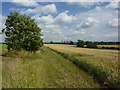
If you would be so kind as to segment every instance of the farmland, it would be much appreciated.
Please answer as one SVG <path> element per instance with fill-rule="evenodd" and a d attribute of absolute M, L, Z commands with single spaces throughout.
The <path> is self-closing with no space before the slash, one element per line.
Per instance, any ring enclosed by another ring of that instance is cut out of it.
<path fill-rule="evenodd" d="M 37 88 L 69 88 L 97 88 L 104 87 L 103 83 L 97 81 L 99 81 L 87 72 L 83 68 L 79 68 L 73 63 L 63 56 L 56 52 L 50 49 L 57 50 L 58 52 L 62 52 L 67 54 L 73 57 L 77 58 L 78 62 L 86 62 L 85 67 L 92 70 L 92 68 L 101 68 L 99 69 L 105 72 L 102 72 L 98 72 L 98 74 L 102 74 L 99 77 L 104 79 L 105 75 L 107 75 L 103 73 L 108 73 L 109 80 L 105 81 L 111 82 L 109 83 L 113 82 L 113 84 L 119 79 L 118 76 L 118 50 L 113 50 L 95 49 L 83 48 L 79 48 L 73 45 L 53 44 L 45 44 L 44 46 L 40 48 L 37 52 L 33 53 L 34 52 L 23 51 L 25 50 L 18 52 L 12 52 L 8 53 L 7 50 L 7 46 L 5 45 L 1 45 L 3 54 L 2 61 L 2 76 L 3 82 L 2 87 L 5 88 L 25 88 L 30 87 Z M 95 74 L 95 71 L 91 73 Z M 92 65 L 93 67 L 89 66 Z"/>
<path fill-rule="evenodd" d="M 119 31 L 118 27 L 120 26 L 118 17 L 119 11 L 119 4 L 118 0 L 108 0 L 107 2 L 104 0 L 97 2 L 98 1 L 91 2 L 88 0 L 84 2 L 81 0 L 64 0 L 56 2 L 56 0 L 51 0 L 53 1 L 47 0 L 31 0 L 19 0 L 19 2 L 15 2 L 18 0 L 5 0 L 7 1 L 0 0 L 1 4 L 1 11 L 0 18 L 1 16 L 0 31 L 0 77 L 1 84 L 2 89 L 13 88 L 27 88 L 25 89 L 34 88 L 43 88 L 47 89 L 48 88 L 71 88 L 75 89 L 88 88 L 96 88 L 100 89 L 105 88 L 120 88 L 120 64 L 119 60 L 120 52 L 120 46 Z"/>
<path fill-rule="evenodd" d="M 115 81 L 119 82 L 117 81 L 118 79 L 118 69 L 119 71 L 118 64 L 118 50 L 111 50 L 97 49 L 81 48 L 76 47 L 73 45 L 64 45 L 60 44 L 62 45 L 58 44 L 47 44 L 44 46 L 46 46 L 58 51 L 59 52 L 61 52 L 71 55 L 71 57 L 73 57 L 77 58 L 77 60 L 83 63 L 84 61 L 85 63 L 85 65 L 90 65 L 91 68 L 93 68 L 93 66 L 96 67 L 96 71 L 98 67 L 101 71 L 105 71 L 103 72 L 108 74 L 109 75 L 105 77 L 110 78 L 106 81 L 111 83 L 112 83 L 112 84 L 117 82 Z M 95 73 L 93 70 L 92 72 L 90 68 L 87 68 L 88 72 L 89 70 L 89 73 Z M 103 75 L 104 78 L 104 74 L 103 73 L 99 72 L 97 73 L 101 74 L 101 76 L 98 77 L 102 78 L 102 77 L 102 73 Z M 89 66 L 84 66 L 86 67 L 81 67 L 84 69 Z"/>
<path fill-rule="evenodd" d="M 119 45 L 98 45 L 98 47 L 119 47 Z"/>
<path fill-rule="evenodd" d="M 2 45 L 3 54 L 2 61 L 2 68 L 3 66 L 2 73 L 2 80 L 3 78 L 2 84 L 3 82 L 2 87 L 5 88 L 92 88 L 100 88 L 101 86 L 98 82 L 85 72 L 77 67 L 70 61 L 66 59 L 60 55 L 50 49 L 46 47 L 45 46 L 50 46 L 51 48 L 51 45 L 46 45 L 40 48 L 36 53 L 26 51 L 12 52 L 8 53 L 6 47 L 6 45 Z"/>

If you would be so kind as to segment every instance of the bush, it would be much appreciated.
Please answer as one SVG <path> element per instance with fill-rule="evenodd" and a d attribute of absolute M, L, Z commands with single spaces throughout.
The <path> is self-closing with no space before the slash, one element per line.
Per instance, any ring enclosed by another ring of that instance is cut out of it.
<path fill-rule="evenodd" d="M 84 41 L 82 40 L 78 40 L 77 47 L 84 47 Z"/>
<path fill-rule="evenodd" d="M 73 41 L 70 41 L 70 45 L 73 45 L 74 44 Z"/>
<path fill-rule="evenodd" d="M 53 44 L 53 41 L 50 41 L 50 44 Z"/>
<path fill-rule="evenodd" d="M 102 49 L 111 49 L 120 50 L 120 47 L 106 47 L 102 46 Z"/>
<path fill-rule="evenodd" d="M 99 48 L 96 46 L 98 45 L 92 42 L 90 43 L 88 43 L 86 47 L 89 48 Z"/>
<path fill-rule="evenodd" d="M 102 49 L 105 49 L 107 47 L 102 46 Z"/>

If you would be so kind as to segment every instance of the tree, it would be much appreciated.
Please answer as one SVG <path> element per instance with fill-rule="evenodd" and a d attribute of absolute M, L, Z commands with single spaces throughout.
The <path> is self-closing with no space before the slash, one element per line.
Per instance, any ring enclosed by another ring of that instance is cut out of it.
<path fill-rule="evenodd" d="M 70 45 L 73 45 L 74 44 L 73 41 L 70 41 Z"/>
<path fill-rule="evenodd" d="M 89 48 L 98 48 L 96 43 L 92 42 L 90 43 L 88 43 L 86 47 Z"/>
<path fill-rule="evenodd" d="M 77 47 L 84 47 L 84 41 L 82 40 L 78 40 Z"/>
<path fill-rule="evenodd" d="M 35 51 L 39 49 L 39 46 L 40 48 L 43 44 L 43 41 L 41 37 L 39 37 L 43 35 L 39 32 L 41 32 L 41 30 L 37 25 L 37 24 L 34 19 L 31 19 L 28 15 L 27 17 L 24 13 L 24 15 L 20 15 L 16 12 L 12 13 L 12 11 L 9 16 L 8 14 L 5 25 L 6 27 L 1 31 L 4 32 L 6 36 L 5 41 L 6 42 L 8 51 L 13 50 L 19 50 L 23 49 L 29 51 Z"/>
<path fill-rule="evenodd" d="M 50 41 L 50 44 L 53 44 L 53 41 Z"/>

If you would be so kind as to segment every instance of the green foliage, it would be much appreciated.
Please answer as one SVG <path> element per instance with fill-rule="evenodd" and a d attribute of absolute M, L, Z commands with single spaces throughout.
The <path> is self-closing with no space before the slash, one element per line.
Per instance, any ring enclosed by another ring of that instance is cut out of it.
<path fill-rule="evenodd" d="M 74 44 L 73 41 L 70 41 L 70 45 L 73 45 Z"/>
<path fill-rule="evenodd" d="M 50 44 L 53 44 L 53 41 L 50 41 Z"/>
<path fill-rule="evenodd" d="M 77 47 L 84 47 L 84 41 L 82 40 L 78 40 Z"/>
<path fill-rule="evenodd" d="M 24 15 L 20 15 L 16 12 L 12 13 L 11 11 L 10 15 L 7 16 L 6 23 L 5 22 L 6 27 L 2 30 L 3 33 L 4 31 L 6 36 L 5 40 L 6 44 L 7 42 L 7 47 L 8 51 L 13 50 L 20 50 L 22 49 L 30 51 L 35 51 L 39 49 L 39 47 L 43 45 L 43 41 L 40 36 L 42 36 L 41 32 L 40 34 L 41 30 L 37 25 L 37 24 L 34 19 L 32 19 L 28 16 Z"/>
<path fill-rule="evenodd" d="M 120 50 L 120 47 L 106 47 L 102 46 L 102 49 L 109 49 Z"/>
<path fill-rule="evenodd" d="M 86 44 L 88 45 L 85 47 L 90 48 L 98 48 L 96 43 L 91 42 Z"/>
<path fill-rule="evenodd" d="M 96 41 L 93 43 L 96 43 L 98 45 L 119 45 L 120 43 L 120 42 L 105 42 L 101 41 L 101 42 Z M 85 45 L 88 45 L 86 44 L 92 41 L 85 41 Z"/>

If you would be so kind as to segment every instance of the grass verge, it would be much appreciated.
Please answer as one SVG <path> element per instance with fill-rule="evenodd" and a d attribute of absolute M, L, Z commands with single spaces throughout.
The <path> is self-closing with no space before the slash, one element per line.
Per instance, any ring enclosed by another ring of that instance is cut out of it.
<path fill-rule="evenodd" d="M 79 69 L 71 62 L 55 52 L 46 47 L 42 47 L 40 50 L 35 53 L 24 51 L 17 52 L 12 54 L 13 55 L 7 54 L 6 58 L 4 55 L 3 58 L 3 70 L 2 74 L 3 82 L 2 87 L 5 88 L 99 88 L 101 87 L 98 83 L 94 81 L 94 79 L 85 72 Z"/>

